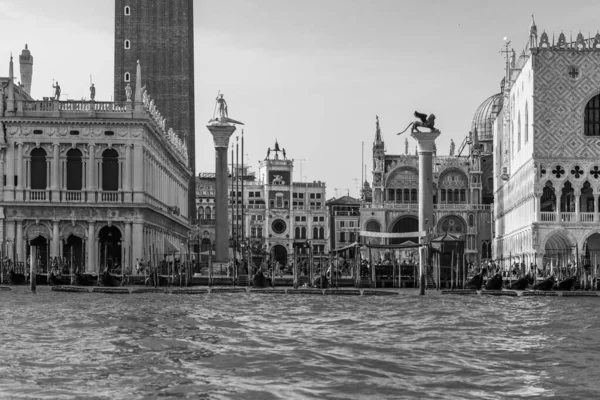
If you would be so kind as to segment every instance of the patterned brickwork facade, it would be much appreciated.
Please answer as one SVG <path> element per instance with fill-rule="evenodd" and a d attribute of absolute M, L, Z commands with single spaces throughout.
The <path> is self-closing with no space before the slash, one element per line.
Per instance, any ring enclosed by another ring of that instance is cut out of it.
<path fill-rule="evenodd" d="M 502 161 L 496 164 L 495 176 L 499 177 L 495 189 L 495 220 L 494 257 L 507 265 L 515 262 L 545 266 L 564 267 L 569 263 L 589 263 L 591 258 L 600 255 L 599 203 L 600 185 L 600 136 L 586 136 L 586 108 L 600 92 L 600 34 L 586 39 L 579 33 L 576 40 L 567 41 L 564 34 L 559 35 L 557 42 L 550 43 L 547 33 L 543 33 L 538 44 L 537 36 L 532 28 L 530 44 L 517 60 L 507 61 L 506 94 L 502 112 L 495 125 L 495 143 L 502 143 Z M 588 122 L 588 126 L 598 125 L 598 117 L 595 122 Z"/>
<path fill-rule="evenodd" d="M 138 59 L 144 70 L 143 85 L 156 102 L 156 106 L 167 120 L 167 125 L 173 128 L 176 134 L 187 142 L 189 166 L 195 172 L 194 81 L 193 4 L 193 0 L 115 0 L 115 38 L 114 97 L 115 101 L 125 101 L 125 88 L 128 83 L 133 87 L 136 79 L 136 64 Z M 189 210 L 195 210 L 195 178 L 190 181 L 189 200 Z M 195 218 L 195 211 L 190 217 Z"/>

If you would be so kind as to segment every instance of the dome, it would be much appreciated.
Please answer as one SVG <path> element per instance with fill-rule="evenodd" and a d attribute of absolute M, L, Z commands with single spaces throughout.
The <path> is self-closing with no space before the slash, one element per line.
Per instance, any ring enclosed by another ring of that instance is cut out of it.
<path fill-rule="evenodd" d="M 493 122 L 502 107 L 503 101 L 503 93 L 498 93 L 486 99 L 478 108 L 474 115 L 474 116 L 471 128 L 471 133 L 477 131 L 479 141 L 489 141 L 493 139 Z"/>

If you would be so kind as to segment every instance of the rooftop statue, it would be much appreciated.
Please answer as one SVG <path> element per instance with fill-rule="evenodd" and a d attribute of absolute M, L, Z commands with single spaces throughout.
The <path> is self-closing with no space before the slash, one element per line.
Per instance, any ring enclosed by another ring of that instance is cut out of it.
<path fill-rule="evenodd" d="M 454 156 L 455 148 L 455 144 L 452 138 L 450 141 L 450 147 L 449 154 L 450 156 Z"/>
<path fill-rule="evenodd" d="M 425 114 L 415 111 L 414 116 L 419 119 L 413 123 L 409 123 L 407 127 L 403 131 L 397 134 L 399 135 L 405 132 L 412 124 L 411 133 L 420 132 L 417 127 L 422 127 L 429 128 L 431 132 L 439 132 L 439 130 L 435 128 L 435 115 L 431 114 L 428 116 Z"/>
<path fill-rule="evenodd" d="M 227 103 L 224 98 L 224 95 L 219 93 L 216 99 L 215 109 L 213 113 L 213 118 L 208 123 L 222 123 L 220 124 L 228 123 L 244 125 L 243 123 L 235 120 L 228 117 L 228 107 Z"/>

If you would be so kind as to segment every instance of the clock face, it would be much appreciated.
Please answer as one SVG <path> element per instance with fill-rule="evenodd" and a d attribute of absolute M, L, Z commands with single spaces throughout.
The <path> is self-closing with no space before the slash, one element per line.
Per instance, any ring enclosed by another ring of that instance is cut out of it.
<path fill-rule="evenodd" d="M 285 232 L 287 227 L 286 222 L 280 219 L 276 219 L 276 220 L 272 222 L 271 227 L 274 233 L 279 234 L 281 234 Z"/>

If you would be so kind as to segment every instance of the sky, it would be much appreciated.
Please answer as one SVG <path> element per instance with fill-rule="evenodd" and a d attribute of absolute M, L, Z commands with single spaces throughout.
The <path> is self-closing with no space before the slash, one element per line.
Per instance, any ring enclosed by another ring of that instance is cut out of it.
<path fill-rule="evenodd" d="M 244 131 L 246 160 L 254 171 L 276 140 L 294 162 L 294 181 L 326 181 L 328 198 L 349 195 L 357 197 L 361 179 L 371 181 L 372 149 L 377 114 L 388 154 L 403 154 L 406 135 L 395 135 L 414 120 L 413 111 L 436 115 L 436 125 L 442 132 L 437 141 L 438 155 L 448 154 L 451 138 L 459 146 L 469 131 L 474 113 L 485 99 L 500 91 L 500 82 L 504 75 L 504 63 L 500 50 L 508 39 L 518 55 L 527 43 L 533 13 L 539 32 L 556 33 L 594 35 L 600 28 L 600 1 L 582 0 L 572 7 L 561 1 L 508 0 L 495 2 L 478 0 L 194 0 L 196 135 L 196 172 L 215 172 L 213 139 L 205 127 L 213 113 L 217 92 L 225 93 L 230 117 L 242 122 L 234 136 Z M 15 72 L 18 76 L 18 57 L 26 42 L 34 58 L 32 96 L 40 98 L 53 95 L 52 82 L 58 80 L 65 98 L 78 99 L 89 97 L 90 75 L 96 87 L 96 101 L 111 101 L 113 89 L 114 33 L 114 0 L 0 0 L 0 76 L 8 76 L 8 63 L 11 51 L 16 61 Z M 365 177 L 361 166 L 363 153 L 368 172 Z M 410 150 L 413 154 L 416 144 L 409 136 Z"/>

